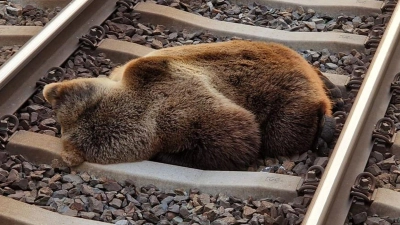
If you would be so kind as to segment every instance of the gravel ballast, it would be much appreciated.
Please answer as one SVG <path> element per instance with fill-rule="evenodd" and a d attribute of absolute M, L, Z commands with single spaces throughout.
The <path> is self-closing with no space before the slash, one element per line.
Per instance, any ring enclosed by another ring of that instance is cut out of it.
<path fill-rule="evenodd" d="M 122 40 L 142 45 L 156 49 L 195 44 L 228 41 L 242 38 L 234 37 L 227 37 L 215 35 L 208 31 L 189 32 L 185 29 L 179 30 L 161 25 L 151 24 L 142 24 L 140 21 L 140 14 L 133 11 L 123 11 L 127 8 L 120 7 L 118 11 L 112 15 L 103 25 L 106 29 L 106 38 Z M 321 70 L 321 71 L 334 74 L 349 75 L 353 74 L 356 68 L 361 66 L 367 68 L 371 61 L 374 53 L 367 49 L 363 52 L 359 52 L 353 48 L 345 52 L 332 52 L 328 49 L 324 49 L 320 51 L 315 51 L 311 49 L 296 49 L 308 62 Z"/>
<path fill-rule="evenodd" d="M 87 173 L 77 174 L 69 168 L 54 168 L 45 164 L 35 165 L 28 162 L 21 156 L 10 156 L 3 150 L 0 154 L 0 193 L 7 197 L 65 215 L 102 221 L 121 225 L 126 224 L 232 224 L 300 224 L 306 212 L 306 208 L 309 204 L 311 199 L 306 197 L 297 197 L 290 202 L 285 202 L 281 198 L 271 199 L 251 199 L 251 192 L 248 199 L 241 199 L 223 194 L 213 196 L 196 189 L 185 190 L 178 187 L 173 190 L 160 190 L 151 184 L 143 187 L 136 187 L 133 181 L 127 180 L 120 182 L 104 177 L 94 177 Z"/>
<path fill-rule="evenodd" d="M 0 49 L 0 67 L 10 58 L 22 47 L 19 45 L 14 45 L 12 46 L 1 46 Z"/>
<path fill-rule="evenodd" d="M 375 25 L 384 23 L 388 21 L 388 15 L 375 13 L 368 15 L 341 15 L 337 17 L 329 16 L 311 9 L 306 10 L 301 6 L 294 8 L 275 8 L 260 4 L 255 3 L 243 4 L 235 4 L 228 0 L 220 0 L 210 1 L 196 0 L 192 1 L 186 0 L 181 1 L 177 0 L 157 0 L 157 4 L 168 6 L 175 8 L 205 17 L 217 20 L 242 24 L 265 27 L 273 29 L 302 32 L 331 32 L 350 33 L 362 35 L 368 35 L 369 30 Z"/>
<path fill-rule="evenodd" d="M 0 4 L 0 25 L 5 25 L 28 26 L 43 26 L 45 25 L 61 11 L 61 7 L 56 7 L 52 9 L 47 8 L 43 9 L 38 8 L 31 5 L 21 6 L 22 5 L 2 1 Z"/>

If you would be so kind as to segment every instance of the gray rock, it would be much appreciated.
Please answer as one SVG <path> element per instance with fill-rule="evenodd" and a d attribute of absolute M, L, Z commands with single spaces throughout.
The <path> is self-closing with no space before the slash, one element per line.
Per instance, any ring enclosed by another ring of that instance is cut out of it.
<path fill-rule="evenodd" d="M 38 192 L 38 196 L 51 196 L 53 194 L 53 190 L 52 192 L 51 188 L 47 187 L 44 187 L 40 188 Z"/>
<path fill-rule="evenodd" d="M 172 199 L 176 202 L 186 201 L 189 200 L 189 196 L 185 195 L 187 196 L 183 195 L 178 195 L 176 196 Z"/>
<path fill-rule="evenodd" d="M 337 64 L 338 62 L 338 58 L 335 56 L 334 55 L 330 55 L 329 58 L 331 62 Z"/>
<path fill-rule="evenodd" d="M 353 215 L 353 222 L 356 224 L 360 224 L 366 221 L 367 219 L 367 214 L 366 212 L 362 212 L 360 213 L 359 213 L 355 215 Z"/>
<path fill-rule="evenodd" d="M 366 221 L 365 222 L 366 225 L 380 225 L 380 222 L 384 220 L 383 219 L 376 217 L 368 217 Z"/>
<path fill-rule="evenodd" d="M 73 210 L 80 211 L 84 211 L 85 209 L 85 205 L 80 199 L 76 199 L 75 198 L 74 203 L 70 204 L 70 208 Z"/>
<path fill-rule="evenodd" d="M 80 212 L 80 216 L 85 219 L 93 219 L 96 215 L 96 213 L 92 212 Z"/>
<path fill-rule="evenodd" d="M 243 209 L 243 217 L 247 218 L 249 218 L 247 219 L 252 218 L 253 215 L 256 211 L 256 209 L 254 209 L 248 206 L 244 206 Z"/>
<path fill-rule="evenodd" d="M 318 18 L 313 18 L 312 21 L 313 22 L 316 24 L 323 24 L 326 22 L 322 19 Z"/>
<path fill-rule="evenodd" d="M 285 214 L 292 213 L 296 213 L 294 209 L 288 204 L 282 204 L 281 206 L 283 211 Z"/>
<path fill-rule="evenodd" d="M 18 171 L 14 169 L 11 169 L 6 180 L 7 183 L 11 183 L 17 180 L 18 179 L 20 179 L 20 176 Z"/>
<path fill-rule="evenodd" d="M 47 205 L 48 200 L 49 202 L 50 196 L 43 196 L 38 198 L 34 201 L 35 206 L 36 205 L 44 206 Z"/>
<path fill-rule="evenodd" d="M 114 219 L 112 219 L 112 214 L 111 210 L 105 209 L 101 215 L 100 218 L 101 220 L 106 222 L 110 222 Z"/>
<path fill-rule="evenodd" d="M 353 22 L 353 26 L 355 27 L 359 27 L 362 22 L 362 19 L 358 16 L 357 16 L 351 21 Z"/>
<path fill-rule="evenodd" d="M 143 218 L 148 221 L 154 223 L 158 223 L 158 222 L 160 219 L 153 214 L 149 212 L 144 212 L 143 214 Z"/>
<path fill-rule="evenodd" d="M 78 214 L 78 211 L 77 210 L 73 210 L 69 208 L 70 207 L 64 205 L 64 206 L 61 207 L 56 210 L 60 213 L 60 214 L 70 216 L 75 216 L 75 218 Z"/>
<path fill-rule="evenodd" d="M 83 183 L 81 191 L 83 195 L 84 194 L 86 195 L 93 196 L 94 194 L 94 190 L 91 186 L 84 184 Z"/>
<path fill-rule="evenodd" d="M 103 213 L 104 210 L 104 206 L 102 202 L 100 201 L 99 201 L 93 197 L 89 197 L 88 200 L 88 208 L 89 210 L 94 212 L 97 213 Z"/>
<path fill-rule="evenodd" d="M 24 192 L 22 191 L 17 191 L 15 194 L 11 194 L 7 196 L 7 197 L 17 200 L 19 200 L 25 196 Z"/>
<path fill-rule="evenodd" d="M 346 32 L 347 33 L 353 33 L 353 31 L 354 29 L 352 24 L 345 24 L 342 26 L 342 30 Z"/>
<path fill-rule="evenodd" d="M 206 204 L 205 204 L 203 208 L 203 212 L 207 212 L 212 210 L 215 209 L 215 204 L 213 203 L 208 203 Z"/>
<path fill-rule="evenodd" d="M 174 200 L 174 197 L 172 196 L 168 196 L 162 200 L 161 203 L 162 204 L 166 204 L 167 205 Z"/>
<path fill-rule="evenodd" d="M 306 164 L 305 166 L 303 162 L 301 162 L 297 164 L 293 169 L 294 172 L 299 175 L 304 174 L 307 172 L 308 167 Z"/>
<path fill-rule="evenodd" d="M 335 64 L 333 63 L 327 63 L 325 64 L 327 68 L 335 70 L 339 67 Z"/>
<path fill-rule="evenodd" d="M 22 13 L 22 7 L 18 5 L 14 5 L 18 7 L 14 7 L 8 6 L 6 7 L 7 13 L 13 16 L 20 16 Z"/>
<path fill-rule="evenodd" d="M 179 210 L 179 214 L 184 218 L 185 218 L 185 219 L 189 217 L 190 213 L 187 207 L 185 206 L 181 206 Z"/>
<path fill-rule="evenodd" d="M 329 158 L 327 157 L 317 157 L 314 162 L 313 164 L 316 165 L 324 167 L 327 165 Z"/>
<path fill-rule="evenodd" d="M 389 158 L 377 163 L 378 166 L 383 170 L 388 170 L 390 169 L 392 165 L 396 165 L 396 163 L 394 157 L 395 157 L 393 154 L 393 156 Z"/>
<path fill-rule="evenodd" d="M 24 178 L 17 178 L 17 180 L 12 183 L 11 187 L 15 189 L 27 190 L 28 188 L 28 179 Z"/>
<path fill-rule="evenodd" d="M 126 214 L 124 210 L 122 209 L 116 209 L 118 210 L 113 210 L 112 213 L 113 216 L 117 218 L 122 218 L 126 216 Z"/>
<path fill-rule="evenodd" d="M 52 196 L 53 198 L 57 198 L 61 199 L 67 197 L 68 193 L 68 191 L 66 190 L 61 190 L 53 192 Z"/>
<path fill-rule="evenodd" d="M 103 186 L 107 191 L 120 191 L 122 188 L 117 182 L 113 181 L 108 181 L 104 183 Z"/>
<path fill-rule="evenodd" d="M 203 193 L 198 196 L 199 202 L 200 204 L 204 205 L 208 203 L 210 203 L 210 195 L 205 193 Z"/>
<path fill-rule="evenodd" d="M 151 195 L 149 198 L 149 201 L 152 207 L 153 206 L 160 204 L 160 203 L 155 195 Z"/>
<path fill-rule="evenodd" d="M 180 213 L 180 206 L 177 204 L 173 204 L 175 205 L 169 206 L 167 210 L 170 212 L 176 213 L 176 214 Z"/>
<path fill-rule="evenodd" d="M 173 218 L 172 221 L 174 224 L 178 224 L 183 222 L 183 219 L 181 217 L 177 216 Z"/>
<path fill-rule="evenodd" d="M 316 23 L 314 22 L 304 22 L 304 23 L 310 30 L 314 30 L 316 27 Z"/>
<path fill-rule="evenodd" d="M 115 225 L 129 225 L 129 221 L 127 220 L 120 220 L 116 222 Z"/>
<path fill-rule="evenodd" d="M 74 187 L 74 185 L 70 183 L 64 183 L 66 184 L 62 184 L 62 189 L 64 190 L 68 190 Z"/>
<path fill-rule="evenodd" d="M 298 216 L 294 213 L 287 213 L 286 216 L 287 220 L 288 218 L 289 224 L 296 224 L 297 220 L 298 222 L 299 217 L 300 216 Z"/>
<path fill-rule="evenodd" d="M 43 120 L 39 123 L 42 125 L 47 126 L 51 126 L 56 124 L 56 121 L 52 118 L 48 118 Z"/>
<path fill-rule="evenodd" d="M 153 213 L 154 213 L 155 216 L 158 217 L 161 215 L 163 215 L 166 211 L 163 207 L 162 205 L 157 205 L 153 207 L 153 209 L 152 207 L 150 211 Z M 169 211 L 171 211 L 170 209 Z M 178 211 L 179 213 L 179 210 Z"/>
<path fill-rule="evenodd" d="M 89 174 L 85 172 L 85 173 L 80 174 L 80 176 L 84 182 L 89 182 L 91 178 Z"/>
<path fill-rule="evenodd" d="M 153 39 L 152 43 L 151 44 L 152 47 L 156 49 L 160 49 L 163 48 L 163 43 L 160 41 L 156 39 Z"/>
<path fill-rule="evenodd" d="M 62 181 L 65 182 L 72 183 L 76 185 L 76 184 L 80 184 L 84 182 L 83 181 L 81 177 L 79 175 L 67 174 L 62 177 Z"/>
<path fill-rule="evenodd" d="M 372 164 L 372 165 L 366 168 L 365 171 L 366 172 L 368 172 L 375 176 L 377 176 L 381 174 L 382 172 L 382 171 L 376 164 Z"/>
<path fill-rule="evenodd" d="M 122 204 L 122 201 L 120 199 L 114 198 L 110 203 L 109 201 L 109 205 L 115 208 L 120 208 Z"/>
<path fill-rule="evenodd" d="M 31 163 L 27 162 L 23 162 L 22 164 L 24 173 L 27 174 L 29 174 L 32 170 L 33 172 L 33 167 Z"/>
<path fill-rule="evenodd" d="M 68 191 L 68 196 L 69 198 L 73 198 L 80 195 L 81 193 L 79 189 L 80 188 L 73 188 L 69 190 Z"/>
<path fill-rule="evenodd" d="M 370 155 L 371 156 L 375 158 L 378 162 L 381 161 L 385 160 L 384 159 L 384 157 L 382 153 L 376 151 L 372 151 Z"/>

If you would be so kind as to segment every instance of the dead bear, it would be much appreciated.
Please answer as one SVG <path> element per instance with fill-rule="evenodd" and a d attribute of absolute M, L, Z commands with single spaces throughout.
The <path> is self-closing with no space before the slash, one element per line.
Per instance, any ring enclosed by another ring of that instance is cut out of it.
<path fill-rule="evenodd" d="M 331 118 L 332 103 L 326 92 L 326 88 L 318 72 L 294 51 L 280 44 L 238 40 L 228 42 L 175 47 L 155 51 L 145 56 L 131 61 L 113 71 L 109 78 L 84 78 L 46 85 L 43 91 L 46 100 L 52 105 L 62 129 L 62 139 L 64 147 L 62 154 L 63 160 L 70 166 L 78 165 L 84 161 L 106 164 L 110 163 L 131 162 L 150 159 L 165 163 L 207 170 L 243 170 L 261 156 L 289 155 L 304 152 L 312 148 L 319 129 L 319 124 L 322 117 Z"/>

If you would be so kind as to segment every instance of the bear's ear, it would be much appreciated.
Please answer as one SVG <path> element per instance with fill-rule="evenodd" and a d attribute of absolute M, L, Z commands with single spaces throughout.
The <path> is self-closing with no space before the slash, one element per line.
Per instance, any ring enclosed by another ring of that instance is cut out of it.
<path fill-rule="evenodd" d="M 145 85 L 149 83 L 154 82 L 160 81 L 170 74 L 170 64 L 173 57 L 165 56 L 152 56 L 148 57 L 143 57 L 132 61 L 128 63 L 125 67 L 124 75 L 123 76 L 123 80 L 128 83 L 141 85 Z"/>
<path fill-rule="evenodd" d="M 51 105 L 54 100 L 58 99 L 61 92 L 61 83 L 53 83 L 45 85 L 45 86 L 43 90 L 43 95 L 47 102 L 49 102 Z"/>

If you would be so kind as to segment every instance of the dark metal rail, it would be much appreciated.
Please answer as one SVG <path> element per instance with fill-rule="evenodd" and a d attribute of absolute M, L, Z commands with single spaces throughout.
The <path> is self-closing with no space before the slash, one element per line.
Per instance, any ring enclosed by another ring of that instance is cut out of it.
<path fill-rule="evenodd" d="M 398 61 L 400 57 L 400 6 L 397 5 L 373 60 L 356 99 L 353 107 L 346 122 L 324 174 L 303 223 L 309 225 L 335 225 L 344 223 L 351 204 L 350 191 L 357 175 L 363 172 L 371 150 L 373 145 L 371 136 L 377 121 L 383 117 L 389 104 L 392 94 L 391 95 L 390 85 L 396 75 L 400 70 L 400 64 Z"/>

